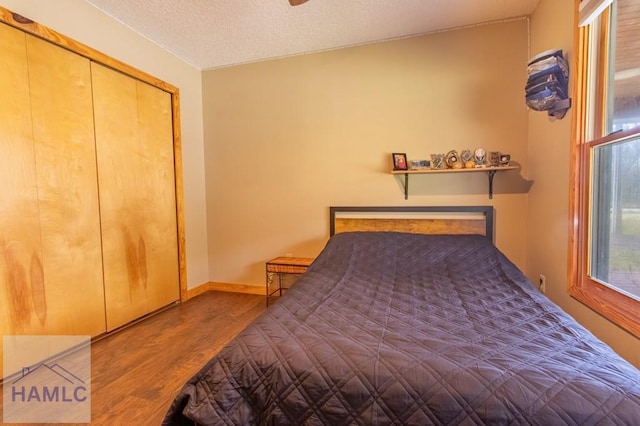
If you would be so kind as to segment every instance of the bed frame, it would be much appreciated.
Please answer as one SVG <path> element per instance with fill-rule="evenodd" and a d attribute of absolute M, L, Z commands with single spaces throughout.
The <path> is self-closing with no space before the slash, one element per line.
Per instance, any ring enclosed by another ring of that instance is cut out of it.
<path fill-rule="evenodd" d="M 402 206 L 400 207 L 330 207 L 330 235 L 332 236 L 338 233 L 357 231 L 389 231 L 428 234 L 475 234 L 487 236 L 494 241 L 494 211 L 492 206 Z"/>

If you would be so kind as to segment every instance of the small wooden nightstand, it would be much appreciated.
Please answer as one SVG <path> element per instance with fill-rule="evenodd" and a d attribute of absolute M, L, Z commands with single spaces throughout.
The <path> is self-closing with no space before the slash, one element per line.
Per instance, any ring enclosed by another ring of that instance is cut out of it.
<path fill-rule="evenodd" d="M 276 292 L 280 296 L 282 295 L 283 285 L 283 275 L 300 275 L 304 274 L 309 266 L 314 260 L 313 258 L 285 257 L 277 257 L 266 262 L 266 302 L 269 307 L 269 300 Z M 278 275 L 278 286 L 274 290 L 270 290 L 275 275 Z"/>

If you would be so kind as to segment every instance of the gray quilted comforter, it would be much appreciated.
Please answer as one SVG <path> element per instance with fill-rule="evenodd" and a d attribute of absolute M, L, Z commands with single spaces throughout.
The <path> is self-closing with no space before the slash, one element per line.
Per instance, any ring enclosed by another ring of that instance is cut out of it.
<path fill-rule="evenodd" d="M 487 238 L 478 236 L 429 236 L 393 233 L 348 233 L 335 235 L 311 267 L 289 291 L 188 381 L 169 409 L 165 424 L 387 425 L 462 425 L 483 424 L 584 425 L 640 425 L 640 373 L 536 290 L 524 276 Z"/>

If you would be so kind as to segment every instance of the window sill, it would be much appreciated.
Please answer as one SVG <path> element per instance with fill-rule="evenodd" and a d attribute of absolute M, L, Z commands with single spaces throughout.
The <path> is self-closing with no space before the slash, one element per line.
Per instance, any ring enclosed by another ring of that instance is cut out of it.
<path fill-rule="evenodd" d="M 604 285 L 591 281 L 589 281 L 579 286 L 573 286 L 569 288 L 569 294 L 574 298 L 609 320 L 632 334 L 636 337 L 640 338 L 640 301 L 611 289 Z"/>

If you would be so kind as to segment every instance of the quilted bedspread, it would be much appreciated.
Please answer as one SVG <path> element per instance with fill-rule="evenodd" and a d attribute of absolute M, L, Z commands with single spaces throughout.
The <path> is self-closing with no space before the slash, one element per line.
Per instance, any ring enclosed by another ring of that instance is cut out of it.
<path fill-rule="evenodd" d="M 516 267 L 483 236 L 434 236 L 376 232 L 338 234 L 331 239 L 321 254 L 291 289 L 186 383 L 167 413 L 165 424 L 387 425 L 471 425 L 475 424 L 590 425 L 640 425 L 640 372 L 537 291 Z"/>

